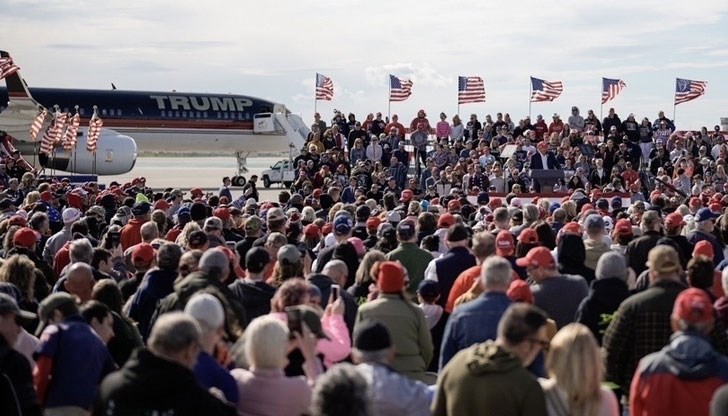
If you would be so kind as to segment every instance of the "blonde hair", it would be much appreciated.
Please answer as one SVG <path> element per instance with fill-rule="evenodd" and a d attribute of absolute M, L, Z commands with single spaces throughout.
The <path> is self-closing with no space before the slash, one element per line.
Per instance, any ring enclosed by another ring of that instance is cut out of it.
<path fill-rule="evenodd" d="M 279 319 L 271 315 L 264 315 L 253 320 L 246 330 L 246 340 L 244 349 L 247 360 L 251 367 L 262 369 L 283 369 L 287 364 L 287 353 L 289 332 L 285 324 Z"/>
<path fill-rule="evenodd" d="M 601 397 L 601 383 L 604 371 L 599 347 L 591 331 L 585 326 L 579 323 L 572 323 L 559 330 L 552 340 L 546 362 L 546 366 L 549 376 L 555 380 L 557 386 L 566 393 L 572 414 L 587 415 L 593 415 L 598 407 Z"/>
<path fill-rule="evenodd" d="M 34 302 L 34 292 L 36 276 L 34 263 L 26 256 L 16 254 L 7 259 L 0 267 L 0 282 L 6 282 L 14 284 L 20 291 L 24 301 L 30 302 Z"/>
<path fill-rule="evenodd" d="M 177 238 L 175 242 L 182 247 L 188 248 L 188 241 L 189 237 L 193 232 L 201 230 L 200 225 L 193 221 L 188 222 L 190 223 L 185 224 L 181 233 Z"/>
<path fill-rule="evenodd" d="M 28 206 L 32 205 L 38 201 L 40 200 L 40 192 L 36 191 L 32 191 L 27 194 L 23 202 L 23 206 Z"/>
<path fill-rule="evenodd" d="M 370 271 L 375 263 L 386 260 L 384 253 L 378 250 L 369 250 L 365 255 L 361 261 L 357 270 L 355 274 L 355 282 L 364 285 L 370 284 L 373 280 L 370 274 Z"/>

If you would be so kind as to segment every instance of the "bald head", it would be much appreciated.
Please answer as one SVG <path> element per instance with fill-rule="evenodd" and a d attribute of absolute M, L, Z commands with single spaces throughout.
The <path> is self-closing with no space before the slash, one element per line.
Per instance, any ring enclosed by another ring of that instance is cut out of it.
<path fill-rule="evenodd" d="M 67 278 L 65 286 L 69 293 L 77 297 L 84 303 L 91 300 L 93 287 L 95 283 L 91 266 L 85 263 L 74 263 L 68 267 Z"/>
<path fill-rule="evenodd" d="M 348 268 L 346 264 L 341 260 L 331 260 L 323 267 L 322 273 L 330 278 L 334 283 L 344 287 L 348 276 Z"/>

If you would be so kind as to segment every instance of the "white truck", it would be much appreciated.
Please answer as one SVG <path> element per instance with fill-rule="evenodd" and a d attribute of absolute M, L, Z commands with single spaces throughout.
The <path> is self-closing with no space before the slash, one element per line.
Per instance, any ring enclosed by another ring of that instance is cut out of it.
<path fill-rule="evenodd" d="M 268 169 L 262 172 L 261 177 L 264 187 L 269 188 L 274 183 L 283 183 L 285 187 L 290 188 L 295 179 L 295 175 L 292 161 L 285 159 L 277 162 Z"/>

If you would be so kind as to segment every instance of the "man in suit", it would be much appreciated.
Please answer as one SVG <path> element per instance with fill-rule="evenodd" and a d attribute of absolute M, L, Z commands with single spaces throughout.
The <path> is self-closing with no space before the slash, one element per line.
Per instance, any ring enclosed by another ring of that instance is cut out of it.
<path fill-rule="evenodd" d="M 531 156 L 530 167 L 532 170 L 549 169 L 562 169 L 552 152 L 549 151 L 548 144 L 544 141 L 538 143 L 536 153 Z M 539 183 L 534 182 L 534 189 L 537 193 L 541 191 Z"/>

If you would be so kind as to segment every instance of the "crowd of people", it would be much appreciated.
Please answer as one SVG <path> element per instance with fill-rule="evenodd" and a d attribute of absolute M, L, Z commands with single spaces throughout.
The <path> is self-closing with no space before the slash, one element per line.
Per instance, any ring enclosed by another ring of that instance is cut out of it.
<path fill-rule="evenodd" d="M 317 113 L 311 134 L 296 161 L 296 181 L 273 200 L 261 198 L 253 177 L 235 199 L 227 177 L 217 194 L 203 192 L 200 188 L 155 190 L 141 177 L 126 183 L 72 185 L 69 180 L 46 180 L 26 171 L 0 192 L 0 413 L 4 415 L 120 415 L 143 414 L 210 415 L 513 415 L 728 415 L 728 264 L 725 259 L 728 225 L 725 164 L 728 153 L 721 130 L 682 133 L 661 113 L 655 121 L 620 120 L 613 110 L 600 122 L 591 110 L 585 119 L 575 107 L 565 124 L 556 113 L 550 126 L 540 117 L 512 122 L 508 114 L 448 122 L 445 113 L 432 125 L 421 110 L 408 126 L 370 113 L 363 122 L 337 112 L 329 127 Z M 535 169 L 561 169 L 565 175 L 553 194 L 538 194 L 530 173 Z"/>

